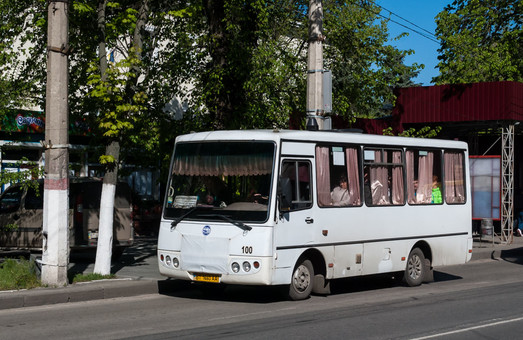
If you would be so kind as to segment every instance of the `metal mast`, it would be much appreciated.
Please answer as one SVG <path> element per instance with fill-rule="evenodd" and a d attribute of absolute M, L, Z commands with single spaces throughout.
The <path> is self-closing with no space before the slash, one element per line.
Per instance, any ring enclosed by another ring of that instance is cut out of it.
<path fill-rule="evenodd" d="M 513 215 L 514 209 L 513 205 L 514 183 L 514 134 L 515 124 L 510 124 L 507 126 L 503 126 L 502 129 L 502 203 L 501 230 L 502 242 L 509 243 L 513 242 Z"/>

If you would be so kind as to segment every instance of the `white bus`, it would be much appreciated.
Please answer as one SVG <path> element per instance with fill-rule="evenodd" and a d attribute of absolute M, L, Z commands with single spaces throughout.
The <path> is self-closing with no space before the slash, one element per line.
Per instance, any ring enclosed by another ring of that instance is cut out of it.
<path fill-rule="evenodd" d="M 230 284 L 255 285 L 289 285 L 289 297 L 294 300 L 305 299 L 312 293 L 328 294 L 330 279 L 392 272 L 404 272 L 404 282 L 411 287 L 432 279 L 432 267 L 461 264 L 470 260 L 472 252 L 471 210 L 467 143 L 454 141 L 369 135 L 336 131 L 293 131 L 245 130 L 204 132 L 180 136 L 176 139 L 158 241 L 159 272 L 164 276 L 185 280 Z"/>

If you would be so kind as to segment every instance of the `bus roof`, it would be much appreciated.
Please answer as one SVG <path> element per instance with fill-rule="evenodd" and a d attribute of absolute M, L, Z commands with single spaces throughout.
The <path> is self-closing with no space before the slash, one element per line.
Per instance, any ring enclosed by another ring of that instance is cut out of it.
<path fill-rule="evenodd" d="M 390 145 L 424 147 L 433 147 L 463 149 L 469 149 L 466 142 L 450 140 L 388 136 L 366 134 L 350 132 L 339 130 L 308 131 L 304 130 L 220 130 L 216 131 L 200 132 L 183 135 L 177 137 L 176 142 L 228 141 L 274 141 L 278 143 L 282 141 L 307 142 L 353 143 L 358 144 Z"/>

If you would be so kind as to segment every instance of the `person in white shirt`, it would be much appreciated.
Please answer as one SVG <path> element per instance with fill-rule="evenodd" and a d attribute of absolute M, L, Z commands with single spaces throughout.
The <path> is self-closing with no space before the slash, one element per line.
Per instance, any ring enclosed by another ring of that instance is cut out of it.
<path fill-rule="evenodd" d="M 348 184 L 347 177 L 343 175 L 340 178 L 339 185 L 335 187 L 331 193 L 331 205 L 336 206 L 347 206 L 351 203 L 349 201 L 350 199 L 348 189 Z"/>

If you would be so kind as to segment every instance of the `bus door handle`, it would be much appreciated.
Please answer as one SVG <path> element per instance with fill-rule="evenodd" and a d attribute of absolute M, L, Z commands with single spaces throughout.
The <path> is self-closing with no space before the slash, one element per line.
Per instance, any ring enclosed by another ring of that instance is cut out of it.
<path fill-rule="evenodd" d="M 306 223 L 308 224 L 312 224 L 314 221 L 314 219 L 310 217 L 307 217 L 305 220 Z"/>

